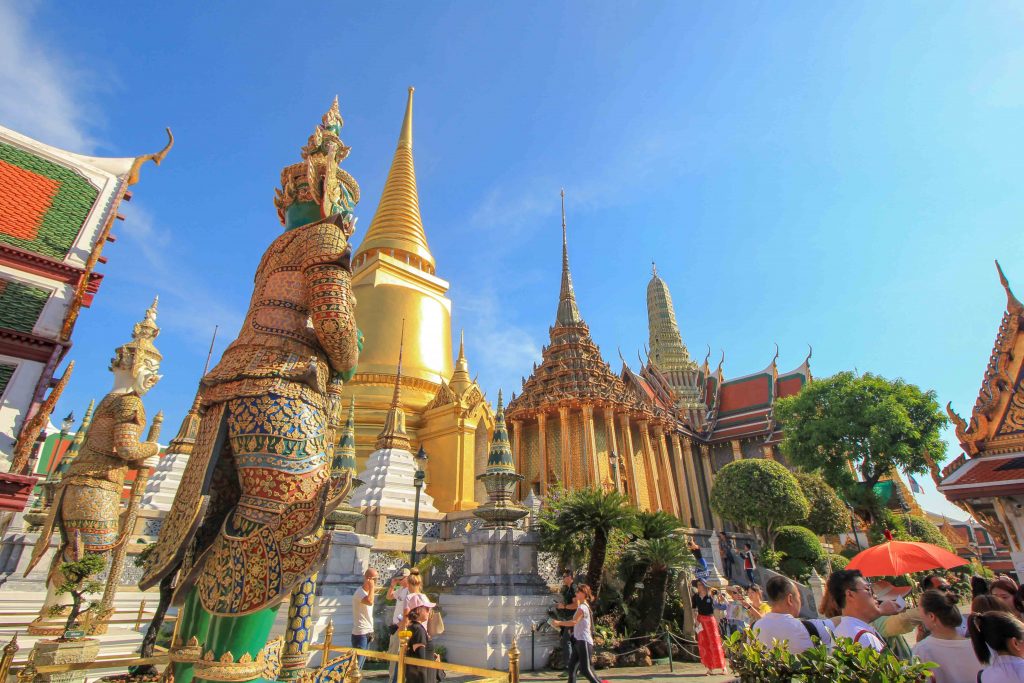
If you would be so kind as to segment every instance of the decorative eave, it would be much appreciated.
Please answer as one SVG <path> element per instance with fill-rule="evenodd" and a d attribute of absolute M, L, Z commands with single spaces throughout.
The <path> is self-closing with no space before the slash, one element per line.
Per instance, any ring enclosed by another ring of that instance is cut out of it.
<path fill-rule="evenodd" d="M 993 454 L 1006 453 L 1024 449 L 1024 387 L 1020 382 L 1024 363 L 1024 305 L 1015 297 L 1001 268 L 996 261 L 997 272 L 1007 297 L 1007 307 L 1001 321 L 975 406 L 968 422 L 962 419 L 948 403 L 947 412 L 955 427 L 955 431 L 962 448 L 972 458 L 985 453 Z"/>
<path fill-rule="evenodd" d="M 46 363 L 52 358 L 55 348 L 60 347 L 66 348 L 71 345 L 33 334 L 0 327 L 0 354 L 37 362 Z"/>
<path fill-rule="evenodd" d="M 76 286 L 87 272 L 84 268 L 71 265 L 53 258 L 27 251 L 11 245 L 0 243 L 0 265 L 7 266 L 25 272 L 30 273 Z M 87 293 L 92 294 L 97 292 L 103 275 L 93 272 L 88 274 Z"/>

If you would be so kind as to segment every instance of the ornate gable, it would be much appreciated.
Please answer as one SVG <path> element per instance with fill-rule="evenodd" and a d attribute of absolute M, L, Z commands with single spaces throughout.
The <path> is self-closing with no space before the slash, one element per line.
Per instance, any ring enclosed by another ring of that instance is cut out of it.
<path fill-rule="evenodd" d="M 1024 449 L 1024 336 L 1021 329 L 1024 322 L 1024 306 L 1014 295 L 997 261 L 996 267 L 1007 298 L 1007 308 L 1000 325 L 978 397 L 968 423 L 953 410 L 951 404 L 947 404 L 947 412 L 955 427 L 956 434 L 964 451 L 971 457 L 976 457 L 982 453 L 998 454 Z"/>

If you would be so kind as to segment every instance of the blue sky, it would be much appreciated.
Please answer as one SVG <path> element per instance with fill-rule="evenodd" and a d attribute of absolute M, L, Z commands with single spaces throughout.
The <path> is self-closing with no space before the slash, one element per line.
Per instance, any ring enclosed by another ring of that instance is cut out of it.
<path fill-rule="evenodd" d="M 1024 105 L 1022 7 L 1008 3 L 728 3 L 530 2 L 506 3 L 206 3 L 214 8 L 164 3 L 47 3 L 0 0 L 0 122 L 52 144 L 99 155 L 128 156 L 159 150 L 171 125 L 178 143 L 162 167 L 147 166 L 110 247 L 102 289 L 76 328 L 73 352 L 79 367 L 56 413 L 77 412 L 109 388 L 108 358 L 158 292 L 165 379 L 146 397 L 148 411 L 166 410 L 166 440 L 191 402 L 214 324 L 222 325 L 215 357 L 238 331 L 259 256 L 280 230 L 271 201 L 281 167 L 297 160 L 298 151 L 334 95 L 339 94 L 351 156 L 345 163 L 362 185 L 361 232 L 369 226 L 396 142 L 407 86 L 416 85 L 415 150 L 422 213 L 439 274 L 450 281 L 455 333 L 465 327 L 469 361 L 489 396 L 516 390 L 539 353 L 555 314 L 559 272 L 559 187 L 566 187 L 571 261 L 580 307 L 606 357 L 617 368 L 617 346 L 631 360 L 647 340 L 645 294 L 652 258 L 671 288 L 685 340 L 696 357 L 725 349 L 727 377 L 766 367 L 779 343 L 781 370 L 797 366 L 813 344 L 812 371 L 821 376 L 852 367 L 918 383 L 969 414 L 1005 303 L 991 260 L 999 258 L 1012 282 L 1024 291 L 1021 109 Z M 924 480 L 929 509 L 957 513 Z"/>

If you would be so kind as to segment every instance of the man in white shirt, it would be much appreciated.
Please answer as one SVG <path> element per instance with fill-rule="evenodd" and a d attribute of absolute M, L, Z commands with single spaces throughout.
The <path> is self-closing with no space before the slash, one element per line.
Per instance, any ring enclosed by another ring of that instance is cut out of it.
<path fill-rule="evenodd" d="M 841 611 L 842 618 L 834 633 L 837 638 L 842 637 L 849 638 L 864 647 L 869 647 L 880 652 L 887 647 L 880 634 L 869 624 L 882 615 L 871 586 L 859 570 L 838 570 L 828 577 L 827 589 Z"/>
<path fill-rule="evenodd" d="M 353 626 L 351 636 L 351 644 L 353 648 L 362 649 L 367 649 L 374 633 L 373 609 L 378 573 L 376 569 L 370 568 L 364 572 L 364 583 L 358 587 L 352 597 Z M 365 663 L 365 656 L 359 655 L 356 660 L 360 671 Z"/>
<path fill-rule="evenodd" d="M 772 611 L 759 619 L 753 627 L 758 640 L 769 646 L 786 643 L 791 654 L 799 654 L 813 646 L 812 633 L 829 648 L 832 644 L 832 635 L 824 620 L 814 620 L 802 621 L 798 618 L 801 609 L 802 601 L 798 588 L 791 580 L 783 576 L 774 576 L 766 583 L 766 597 Z"/>

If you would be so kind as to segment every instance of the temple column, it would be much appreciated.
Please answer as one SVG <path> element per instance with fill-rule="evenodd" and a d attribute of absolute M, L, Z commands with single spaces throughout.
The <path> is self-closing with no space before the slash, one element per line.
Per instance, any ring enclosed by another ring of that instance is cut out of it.
<path fill-rule="evenodd" d="M 562 484 L 564 488 L 568 490 L 573 488 L 572 456 L 571 449 L 570 426 L 570 407 L 561 405 L 558 410 L 560 429 L 561 456 L 562 474 Z"/>
<path fill-rule="evenodd" d="M 596 439 L 593 415 L 593 405 L 589 404 L 582 405 L 583 422 L 584 470 L 589 480 L 588 484 L 597 490 L 602 490 L 603 486 L 601 476 L 599 457 L 596 451 Z"/>
<path fill-rule="evenodd" d="M 539 483 L 540 481 L 541 496 L 546 498 L 548 491 L 548 469 L 546 439 L 546 422 L 547 416 L 545 412 L 540 412 L 537 416 L 539 432 L 538 435 L 538 443 L 540 464 Z"/>
<path fill-rule="evenodd" d="M 662 496 L 671 513 L 677 517 L 681 514 L 679 502 L 676 497 L 674 484 L 674 478 L 667 449 L 664 430 L 661 425 L 657 425 L 654 430 L 655 438 L 657 446 L 656 451 L 659 455 L 660 467 L 662 473 L 661 477 L 662 487 Z"/>
<path fill-rule="evenodd" d="M 762 452 L 765 459 L 771 460 L 775 460 L 775 455 L 773 446 L 765 444 L 767 445 L 762 446 Z"/>
<path fill-rule="evenodd" d="M 694 462 L 694 456 L 691 441 L 688 439 L 683 441 L 684 464 L 688 479 L 692 485 L 689 490 L 691 495 L 691 500 L 693 512 L 694 522 L 702 528 L 711 528 L 712 524 L 703 505 L 699 490 L 699 483 Z"/>
<path fill-rule="evenodd" d="M 526 476 L 524 480 L 520 481 L 516 486 L 519 501 L 523 499 L 523 485 L 529 486 L 529 474 L 524 466 L 522 451 L 522 439 L 521 435 L 522 425 L 522 420 L 511 420 L 512 428 L 512 438 L 513 456 L 516 464 L 517 472 Z"/>
<path fill-rule="evenodd" d="M 732 455 L 733 461 L 741 460 L 743 458 L 741 445 L 739 440 L 732 440 L 730 443 L 732 450 Z"/>
<path fill-rule="evenodd" d="M 678 501 L 680 506 L 682 519 L 686 525 L 693 525 L 693 514 L 691 505 L 689 499 L 688 484 L 687 486 L 684 458 L 678 434 L 673 432 L 671 435 L 672 453 L 672 463 L 674 467 L 676 480 Z"/>
<path fill-rule="evenodd" d="M 619 415 L 620 421 L 620 428 L 626 461 L 626 465 L 629 469 L 632 486 L 630 490 L 630 495 L 634 506 L 640 508 L 639 481 L 636 468 L 628 414 L 623 413 Z"/>
<path fill-rule="evenodd" d="M 720 516 L 711 508 L 710 503 L 711 493 L 713 486 L 713 472 L 710 451 L 707 445 L 701 445 L 700 450 L 704 472 L 706 488 L 709 498 L 709 507 L 714 525 L 713 529 L 721 530 L 724 528 Z"/>
<path fill-rule="evenodd" d="M 650 437 L 650 429 L 648 420 L 640 420 L 638 426 L 640 431 L 642 447 L 643 451 L 642 456 L 647 482 L 648 493 L 652 505 L 652 509 L 657 510 L 665 510 L 666 506 L 662 501 L 659 488 L 660 477 L 657 476 L 656 467 L 654 466 L 653 449 Z"/>
<path fill-rule="evenodd" d="M 619 452 L 614 421 L 614 414 L 611 408 L 604 408 L 604 414 L 606 433 L 606 440 L 608 444 L 609 454 L 609 464 L 612 468 L 612 476 L 614 481 L 615 491 L 622 493 L 621 477 L 618 464 Z M 610 464 L 614 462 L 614 467 Z"/>

